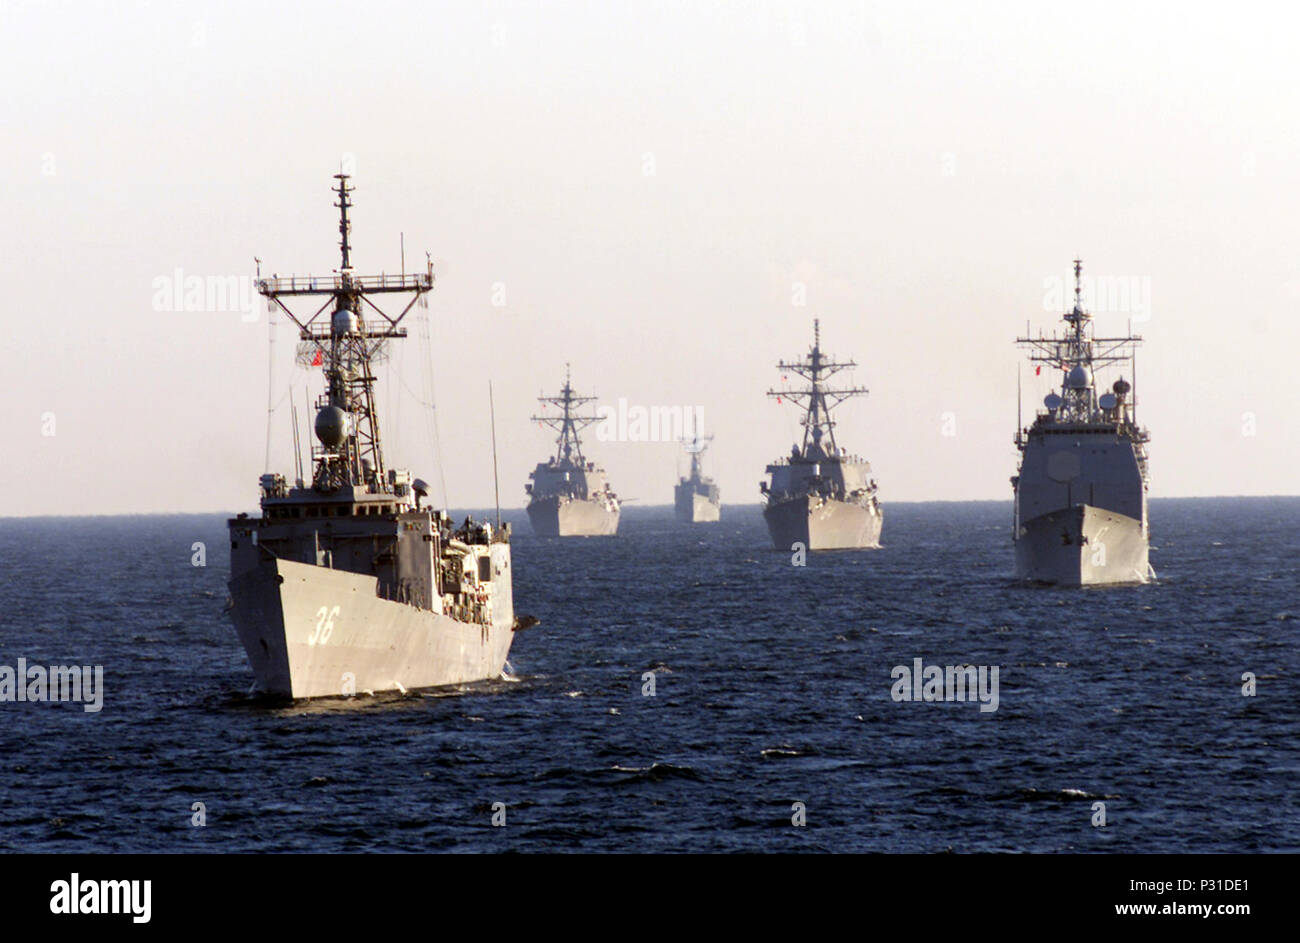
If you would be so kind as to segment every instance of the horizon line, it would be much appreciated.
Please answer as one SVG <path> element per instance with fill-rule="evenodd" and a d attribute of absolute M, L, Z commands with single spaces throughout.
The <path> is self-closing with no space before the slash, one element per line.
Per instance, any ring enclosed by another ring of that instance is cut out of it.
<path fill-rule="evenodd" d="M 220 516 L 234 518 L 243 512 L 218 509 L 193 511 L 139 511 L 0 515 L 0 521 L 20 520 L 107 518 L 128 517 Z M 1152 497 L 1152 501 L 1278 499 L 1300 499 L 1300 494 L 1237 494 L 1233 495 L 1179 495 Z M 957 499 L 895 500 L 883 506 L 935 504 L 1014 504 L 1014 498 L 973 498 Z M 495 511 L 494 505 L 449 505 L 435 510 Z M 674 503 L 638 504 L 633 510 L 674 509 Z M 763 505 L 758 502 L 725 505 L 721 507 L 761 509 Z M 526 512 L 526 506 L 501 507 L 502 512 Z"/>

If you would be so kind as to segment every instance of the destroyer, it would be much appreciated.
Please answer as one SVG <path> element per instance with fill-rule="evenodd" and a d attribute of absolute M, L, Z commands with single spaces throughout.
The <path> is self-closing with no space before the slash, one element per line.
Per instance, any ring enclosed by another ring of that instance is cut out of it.
<path fill-rule="evenodd" d="M 300 468 L 292 488 L 281 474 L 263 474 L 260 518 L 242 514 L 230 521 L 232 617 L 262 691 L 299 698 L 440 686 L 499 677 L 506 660 L 516 623 L 513 612 L 509 529 L 469 521 L 455 529 L 446 513 L 420 506 L 428 486 L 405 471 L 387 467 L 382 453 L 373 368 L 388 343 L 407 335 L 401 321 L 434 285 L 431 264 L 425 273 L 365 277 L 354 274 L 350 260 L 350 177 L 339 173 L 337 187 L 342 264 L 334 276 L 258 279 L 258 290 L 300 328 L 299 360 L 323 368 L 326 392 L 317 400 L 311 483 L 305 485 Z M 406 306 L 393 317 L 381 310 L 374 299 L 391 294 Z M 315 313 L 303 318 L 289 309 L 286 300 L 309 297 Z"/>
<path fill-rule="evenodd" d="M 702 475 L 702 458 L 713 436 L 702 437 L 697 434 L 691 438 L 682 440 L 685 449 L 690 456 L 690 476 L 681 478 L 675 488 L 675 511 L 677 520 L 690 523 L 718 522 L 720 518 L 720 491 L 713 479 Z"/>
<path fill-rule="evenodd" d="M 857 366 L 856 362 L 836 362 L 821 352 L 819 321 L 814 321 L 814 343 L 806 359 L 777 365 L 783 373 L 794 373 L 808 382 L 807 389 L 770 391 L 767 395 L 779 401 L 788 397 L 802 408 L 803 442 L 793 447 L 789 458 L 766 466 L 770 480 L 759 483 L 766 501 L 764 515 L 775 548 L 785 551 L 800 543 L 808 550 L 860 548 L 878 548 L 883 519 L 869 463 L 837 446 L 830 410 L 849 398 L 867 394 L 864 388 L 828 389 L 824 381 L 840 371 Z"/>
<path fill-rule="evenodd" d="M 565 381 L 559 396 L 539 396 L 539 403 L 561 407 L 560 416 L 533 416 L 532 420 L 559 430 L 556 456 L 536 466 L 525 489 L 530 498 L 527 509 L 531 525 L 538 536 L 554 537 L 581 536 L 611 536 L 617 533 L 620 515 L 620 502 L 609 486 L 604 469 L 584 457 L 578 432 L 601 418 L 594 415 L 575 415 L 578 408 L 596 400 L 594 396 L 578 396 L 571 385 L 567 363 Z"/>
<path fill-rule="evenodd" d="M 1018 429 L 1014 442 L 1021 453 L 1019 473 L 1011 479 L 1015 496 L 1014 523 L 1015 571 L 1018 578 L 1068 586 L 1144 582 L 1149 578 L 1147 497 L 1148 491 L 1147 432 L 1137 425 L 1132 384 L 1121 376 L 1103 395 L 1096 395 L 1094 370 L 1132 361 L 1140 336 L 1101 338 L 1093 336 L 1091 315 L 1082 306 L 1081 261 L 1075 260 L 1075 306 L 1063 317 L 1069 328 L 1064 337 L 1017 338 L 1017 343 L 1032 349 L 1030 360 L 1062 371 L 1061 391 L 1047 396 L 1031 427 Z"/>

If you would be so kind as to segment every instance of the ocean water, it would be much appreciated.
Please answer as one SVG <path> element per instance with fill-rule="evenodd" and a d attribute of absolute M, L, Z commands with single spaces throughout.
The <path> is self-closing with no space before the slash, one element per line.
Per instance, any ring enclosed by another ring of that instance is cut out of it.
<path fill-rule="evenodd" d="M 1008 503 L 887 505 L 883 550 L 810 554 L 805 567 L 771 549 L 757 506 L 727 506 L 721 525 L 677 526 L 667 508 L 628 509 L 617 539 L 538 540 L 514 511 L 517 609 L 543 620 L 515 638 L 509 679 L 459 689 L 273 707 L 247 696 L 252 674 L 223 610 L 227 564 L 224 518 L 212 516 L 0 520 L 0 664 L 103 665 L 104 709 L 92 714 L 71 703 L 0 703 L 0 849 L 12 851 L 577 851 L 1200 852 L 1300 851 L 1300 498 L 1153 500 L 1153 585 L 1067 591 L 1012 583 Z M 998 710 L 981 712 L 978 702 L 894 702 L 891 668 L 923 664 L 999 666 Z M 192 566 L 195 541 L 206 544 L 206 567 Z M 1243 672 L 1255 673 L 1256 696 L 1243 696 Z M 191 822 L 201 801 L 207 824 Z M 1091 824 L 1104 802 L 1106 826 Z"/>

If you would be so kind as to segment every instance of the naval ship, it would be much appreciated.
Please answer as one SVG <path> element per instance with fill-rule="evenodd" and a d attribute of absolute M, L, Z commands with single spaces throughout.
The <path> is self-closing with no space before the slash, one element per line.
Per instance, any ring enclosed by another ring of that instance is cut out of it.
<path fill-rule="evenodd" d="M 1069 328 L 1062 336 L 1017 338 L 1017 343 L 1032 350 L 1030 361 L 1062 371 L 1060 392 L 1047 395 L 1031 426 L 1018 428 L 1015 443 L 1021 454 L 1018 474 L 1011 479 L 1015 494 L 1014 519 L 1015 574 L 1020 579 L 1067 586 L 1146 582 L 1152 574 L 1148 559 L 1148 433 L 1136 423 L 1134 385 L 1121 375 L 1107 392 L 1097 395 L 1094 370 L 1128 362 L 1131 371 L 1139 336 L 1096 338 L 1092 332 L 1092 317 L 1082 306 L 1081 261 L 1075 260 L 1075 305 L 1063 318 Z"/>
<path fill-rule="evenodd" d="M 559 431 L 556 455 L 535 467 L 524 488 L 530 499 L 526 509 L 535 535 L 546 537 L 591 536 L 611 536 L 616 534 L 620 516 L 620 500 L 609 487 L 605 470 L 584 457 L 578 431 L 600 420 L 596 415 L 576 415 L 577 408 L 595 401 L 595 396 L 579 396 L 572 387 L 567 363 L 565 381 L 559 395 L 538 397 L 539 403 L 560 407 L 560 415 L 534 415 L 532 420 Z"/>
<path fill-rule="evenodd" d="M 789 398 L 803 410 L 803 444 L 793 446 L 789 457 L 765 467 L 770 480 L 759 483 L 765 500 L 764 515 L 775 548 L 789 551 L 798 543 L 808 550 L 864 548 L 878 548 L 883 519 L 869 463 L 837 446 L 831 410 L 847 399 L 869 393 L 865 388 L 829 389 L 824 382 L 839 371 L 858 366 L 854 361 L 838 362 L 821 352 L 819 320 L 814 320 L 814 343 L 806 358 L 777 364 L 783 374 L 794 373 L 808 382 L 807 389 L 771 391 L 766 394 L 780 402 Z"/>
<path fill-rule="evenodd" d="M 713 436 L 702 437 L 697 434 L 691 438 L 681 440 L 685 449 L 690 456 L 690 472 L 688 477 L 681 478 L 675 488 L 675 514 L 679 521 L 690 523 L 719 522 L 720 518 L 720 491 L 715 481 L 702 473 L 702 458 Z"/>
<path fill-rule="evenodd" d="M 388 467 L 382 451 L 373 366 L 385 359 L 387 345 L 406 336 L 403 318 L 433 288 L 432 266 L 420 274 L 359 276 L 352 269 L 349 213 L 353 188 L 346 173 L 336 175 L 342 262 L 336 274 L 322 277 L 257 278 L 258 291 L 299 328 L 298 360 L 323 371 L 326 391 L 317 399 L 309 484 L 302 476 L 301 451 L 295 459 L 297 478 L 291 486 L 281 473 L 261 476 L 260 515 L 241 514 L 228 522 L 231 541 L 230 613 L 261 691 L 296 699 L 432 687 L 500 677 L 517 625 L 513 610 L 510 529 L 467 520 L 456 528 L 446 512 L 421 505 L 429 487 L 406 470 Z M 401 312 L 391 316 L 378 306 L 385 296 L 395 297 Z M 297 314 L 289 305 L 308 308 L 310 315 Z"/>

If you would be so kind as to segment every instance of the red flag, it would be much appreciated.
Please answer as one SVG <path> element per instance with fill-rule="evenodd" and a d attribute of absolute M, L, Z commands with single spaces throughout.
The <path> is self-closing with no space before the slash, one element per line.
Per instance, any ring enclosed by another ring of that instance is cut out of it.
<path fill-rule="evenodd" d="M 1035 375 L 1040 375 L 1041 373 L 1041 365 L 1040 365 L 1038 366 L 1037 366 L 1035 371 Z"/>
<path fill-rule="evenodd" d="M 313 366 L 318 366 L 322 365 L 322 351 L 318 348 L 315 353 L 314 358 L 311 364 Z"/>

